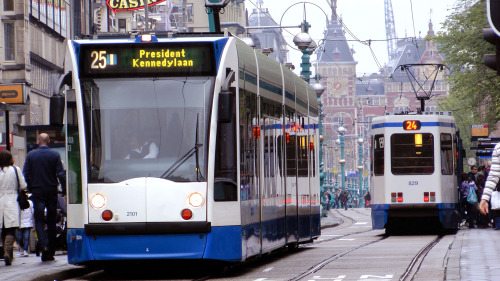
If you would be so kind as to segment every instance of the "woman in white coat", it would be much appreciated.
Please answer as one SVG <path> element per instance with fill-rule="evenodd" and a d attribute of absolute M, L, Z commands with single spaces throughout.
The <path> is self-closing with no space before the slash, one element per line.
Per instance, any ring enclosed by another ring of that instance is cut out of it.
<path fill-rule="evenodd" d="M 2 237 L 4 248 L 4 260 L 6 265 L 11 265 L 13 257 L 13 247 L 15 232 L 19 225 L 19 219 L 20 209 L 17 201 L 18 191 L 18 186 L 22 189 L 26 188 L 26 184 L 22 172 L 19 167 L 14 166 L 12 155 L 9 151 L 4 150 L 0 152 L 0 224 L 2 231 Z M 17 179 L 16 176 L 16 169 L 17 171 Z"/>

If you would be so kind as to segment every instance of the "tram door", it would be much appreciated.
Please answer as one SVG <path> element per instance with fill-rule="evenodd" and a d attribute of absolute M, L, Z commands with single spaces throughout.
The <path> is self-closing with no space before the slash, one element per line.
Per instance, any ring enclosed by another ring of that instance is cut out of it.
<path fill-rule="evenodd" d="M 285 157 L 285 171 L 286 179 L 285 183 L 286 189 L 286 225 L 287 243 L 298 242 L 298 206 L 297 183 L 297 152 L 296 147 L 297 138 L 295 133 L 293 130 L 293 125 L 295 122 L 295 115 L 293 110 L 288 107 L 285 111 L 286 116 L 285 119 L 285 135 L 283 136 L 283 140 L 285 151 L 284 155 Z"/>

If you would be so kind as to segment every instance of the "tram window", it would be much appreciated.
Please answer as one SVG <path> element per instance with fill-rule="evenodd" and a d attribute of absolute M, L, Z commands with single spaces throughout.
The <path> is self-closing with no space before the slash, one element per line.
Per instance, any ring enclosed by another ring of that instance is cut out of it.
<path fill-rule="evenodd" d="M 422 134 L 393 134 L 391 137 L 391 172 L 395 175 L 405 175 L 428 174 L 434 173 L 434 144 L 433 135 L 428 133 L 424 133 Z"/>
<path fill-rule="evenodd" d="M 375 135 L 373 139 L 374 156 L 373 157 L 373 166 L 375 167 L 372 167 L 375 175 L 384 175 L 384 143 L 385 145 L 384 139 L 384 135 Z"/>
<path fill-rule="evenodd" d="M 443 175 L 452 175 L 453 173 L 453 160 L 454 162 L 452 140 L 451 134 L 441 134 L 441 151 L 440 155 L 441 159 L 441 170 Z"/>

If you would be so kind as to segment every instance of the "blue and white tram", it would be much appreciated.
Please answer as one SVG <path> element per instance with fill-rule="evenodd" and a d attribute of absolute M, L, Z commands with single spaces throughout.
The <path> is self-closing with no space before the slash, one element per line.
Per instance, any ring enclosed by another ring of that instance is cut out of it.
<path fill-rule="evenodd" d="M 452 230 L 459 227 L 457 180 L 460 168 L 457 162 L 459 139 L 454 119 L 451 114 L 442 112 L 437 114 L 411 115 L 389 115 L 373 118 L 371 126 L 372 144 L 371 164 L 372 202 L 372 229 L 385 229 L 388 234 L 397 228 L 412 225 L 435 227 Z"/>
<path fill-rule="evenodd" d="M 284 247 L 312 241 L 320 235 L 320 203 L 318 157 L 318 104 L 314 89 L 288 69 L 233 37 L 168 37 L 140 35 L 134 39 L 104 39 L 69 41 L 65 60 L 65 74 L 60 80 L 60 91 L 66 95 L 66 114 L 68 186 L 68 259 L 71 264 L 87 264 L 106 261 L 168 259 L 201 259 L 239 262 Z"/>

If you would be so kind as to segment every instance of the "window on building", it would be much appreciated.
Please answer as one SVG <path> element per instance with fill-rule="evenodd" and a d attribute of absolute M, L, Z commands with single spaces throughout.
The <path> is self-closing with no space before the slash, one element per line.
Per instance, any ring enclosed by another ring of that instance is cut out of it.
<path fill-rule="evenodd" d="M 4 11 L 14 11 L 14 0 L 5 0 L 3 1 L 4 7 Z"/>
<path fill-rule="evenodd" d="M 14 22 L 7 22 L 5 23 L 4 24 L 4 32 L 5 52 L 5 61 L 11 61 L 15 60 L 15 33 Z"/>
<path fill-rule="evenodd" d="M 126 30 L 127 26 L 127 22 L 126 19 L 118 19 L 118 27 L 120 31 L 121 32 L 127 31 Z"/>

